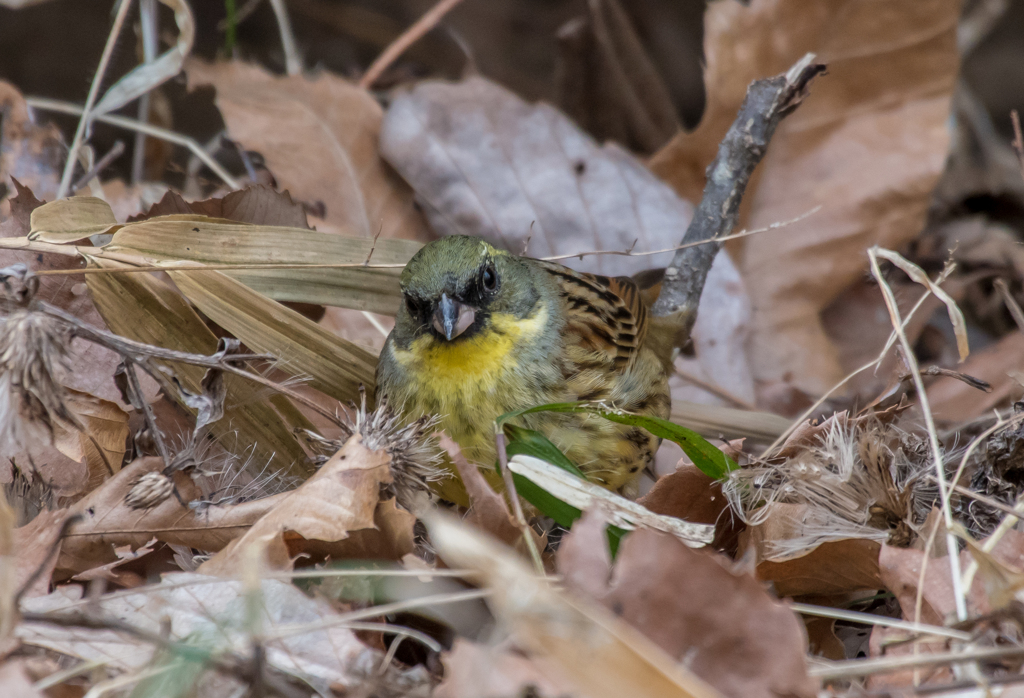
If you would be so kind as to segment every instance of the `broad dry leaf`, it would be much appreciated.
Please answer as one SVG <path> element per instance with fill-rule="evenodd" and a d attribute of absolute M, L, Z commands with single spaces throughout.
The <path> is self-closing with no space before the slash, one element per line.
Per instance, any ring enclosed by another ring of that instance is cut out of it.
<path fill-rule="evenodd" d="M 212 355 L 217 349 L 217 339 L 183 298 L 166 284 L 147 274 L 132 273 L 120 274 L 87 274 L 88 287 L 96 304 L 112 331 L 134 340 L 174 350 Z M 271 470 L 301 475 L 311 471 L 306 455 L 280 416 L 267 401 L 263 387 L 236 376 L 225 376 L 228 397 L 224 418 L 210 425 L 211 432 L 228 452 L 247 456 L 257 471 L 270 462 Z M 190 392 L 199 392 L 205 368 L 176 363 L 172 370 Z M 177 391 L 168 385 L 168 394 L 176 395 Z M 102 266 L 112 263 L 96 262 Z"/>
<path fill-rule="evenodd" d="M 235 505 L 213 506 L 195 508 L 184 506 L 172 495 L 157 506 L 144 510 L 132 509 L 125 502 L 128 493 L 143 475 L 161 471 L 164 465 L 158 457 L 142 457 L 128 465 L 112 478 L 77 502 L 67 513 L 81 513 L 84 519 L 74 526 L 63 541 L 57 565 L 58 576 L 67 577 L 118 560 L 116 548 L 130 546 L 134 549 L 142 548 L 154 537 L 163 542 L 213 552 L 219 550 L 245 531 L 279 500 L 282 494 Z M 187 502 L 201 498 L 201 492 L 186 474 L 180 473 L 175 476 L 175 485 L 180 496 Z"/>
<path fill-rule="evenodd" d="M 501 86 L 477 76 L 458 83 L 422 81 L 409 92 L 395 97 L 385 117 L 381 135 L 381 153 L 415 189 L 437 233 L 478 235 L 519 255 L 526 248 L 530 256 L 570 255 L 593 250 L 622 251 L 636 244 L 637 252 L 664 249 L 678 244 L 692 215 L 692 208 L 624 149 L 611 144 L 600 146 L 555 108 L 545 104 L 529 104 Z M 623 276 L 668 263 L 671 253 L 650 257 L 592 256 L 566 262 L 579 270 Z"/>
<path fill-rule="evenodd" d="M 484 696 L 574 696 L 573 686 L 562 678 L 554 676 L 553 667 L 540 668 L 537 662 L 521 655 L 508 647 L 490 647 L 457 637 L 451 649 L 442 656 L 444 667 L 444 679 L 432 694 L 434 698 L 480 698 Z"/>
<path fill-rule="evenodd" d="M 268 541 L 283 540 L 292 554 L 304 551 L 325 551 L 334 559 L 346 557 L 398 559 L 412 551 L 414 516 L 396 507 L 393 499 L 381 501 L 381 487 L 393 480 L 390 471 L 391 458 L 384 449 L 375 451 L 365 448 L 359 435 L 350 438 L 342 448 L 309 479 L 293 491 L 288 493 L 243 535 L 199 568 L 203 573 L 225 576 L 236 574 L 249 546 L 266 545 Z"/>
<path fill-rule="evenodd" d="M 28 235 L 29 239 L 55 243 L 72 243 L 93 235 L 110 233 L 117 227 L 118 223 L 109 204 L 102 199 L 90 196 L 74 196 L 44 204 L 31 212 L 31 229 Z"/>
<path fill-rule="evenodd" d="M 515 547 L 522 539 L 522 533 L 516 524 L 509 510 L 505 499 L 493 489 L 476 465 L 469 463 L 458 444 L 442 431 L 438 443 L 447 453 L 456 470 L 469 498 L 470 505 L 465 520 L 506 544 Z"/>
<path fill-rule="evenodd" d="M 607 585 L 595 599 L 642 632 L 668 654 L 727 696 L 775 698 L 816 695 L 817 685 L 807 674 L 805 633 L 798 616 L 768 594 L 755 578 L 727 570 L 728 559 L 702 551 L 694 551 L 668 535 L 644 529 L 628 535 L 622 542 Z M 569 583 L 577 577 L 575 565 L 590 565 L 586 551 L 593 548 L 597 566 L 604 565 L 604 531 L 599 527 L 588 527 L 579 532 L 574 529 L 565 541 L 573 555 L 559 555 L 559 568 Z M 579 591 L 593 594 L 596 585 L 591 581 Z M 573 538 L 582 533 L 587 538 L 574 543 Z"/>
<path fill-rule="evenodd" d="M 379 233 L 386 238 L 396 237 L 425 241 L 430 239 L 423 218 L 415 208 L 411 190 L 385 164 L 377 153 L 382 110 L 371 95 L 342 78 L 325 72 L 313 77 L 302 75 L 277 77 L 258 67 L 235 61 L 212 64 L 190 59 L 185 66 L 190 86 L 209 85 L 216 87 L 216 103 L 227 125 L 227 136 L 249 150 L 260 152 L 279 185 L 313 204 L 324 206 L 324 221 L 338 231 L 369 238 Z"/>
<path fill-rule="evenodd" d="M 200 266 L 185 270 L 180 266 L 169 266 L 168 273 L 185 296 L 205 315 L 238 338 L 254 351 L 272 355 L 281 369 L 299 377 L 309 377 L 312 387 L 344 403 L 358 399 L 360 388 L 364 387 L 372 396 L 375 385 L 376 357 L 361 347 L 336 336 L 305 317 L 218 271 L 202 271 Z"/>
<path fill-rule="evenodd" d="M 870 2 L 754 0 L 749 6 L 731 0 L 710 5 L 705 22 L 707 110 L 698 130 L 678 136 L 654 157 L 651 167 L 686 197 L 697 198 L 704 184 L 704 172 L 752 80 L 781 73 L 809 51 L 829 66 L 829 75 L 816 83 L 800 109 L 781 124 L 760 167 L 760 176 L 747 191 L 745 227 L 756 228 L 795 218 L 820 205 L 821 210 L 804 220 L 746 240 L 738 262 L 754 305 L 751 345 L 754 377 L 762 386 L 783 383 L 815 395 L 825 391 L 844 376 L 836 351 L 822 329 L 819 313 L 866 269 L 865 250 L 874 243 L 896 249 L 920 232 L 931 192 L 943 168 L 947 151 L 950 98 L 958 70 L 956 34 L 960 0 L 925 0 L 907 3 Z"/>
<path fill-rule="evenodd" d="M 55 545 L 60 545 L 58 538 L 66 518 L 72 514 L 67 509 L 41 511 L 32 521 L 25 525 L 14 529 L 13 534 L 16 568 L 15 577 L 17 581 L 17 588 L 21 587 L 35 571 L 45 564 L 40 576 L 26 592 L 27 597 L 43 596 L 49 593 L 49 587 L 58 557 L 46 561 Z"/>
<path fill-rule="evenodd" d="M 562 676 L 590 698 L 713 698 L 722 695 L 696 676 L 686 667 L 677 663 L 650 640 L 595 603 L 556 591 L 547 580 L 537 577 L 522 558 L 493 539 L 445 515 L 433 514 L 426 519 L 428 530 L 439 555 L 449 564 L 478 571 L 484 584 L 492 591 L 488 603 L 500 623 L 511 631 L 515 642 L 529 653 L 556 667 Z"/>
<path fill-rule="evenodd" d="M 780 562 L 765 560 L 757 564 L 756 575 L 759 580 L 771 583 L 776 593 L 781 597 L 809 595 L 831 595 L 878 589 L 882 584 L 879 568 L 879 551 L 882 546 L 878 542 L 860 539 L 847 539 L 823 543 L 805 555 Z"/>
<path fill-rule="evenodd" d="M 58 188 L 67 150 L 58 127 L 52 124 L 42 125 L 35 121 L 21 93 L 10 83 L 0 80 L 0 114 L 2 118 L 0 125 L 0 182 L 12 188 L 11 178 L 15 178 L 42 200 L 53 199 Z"/>
<path fill-rule="evenodd" d="M 176 192 L 168 190 L 160 200 L 152 205 L 146 212 L 130 218 L 128 222 L 137 222 L 163 216 L 178 214 L 193 214 L 239 222 L 271 226 L 278 226 L 309 229 L 305 208 L 293 200 L 289 192 L 279 192 L 265 185 L 258 184 L 225 195 L 200 201 L 187 202 Z"/>
<path fill-rule="evenodd" d="M 347 264 L 356 266 L 347 268 L 248 270 L 224 272 L 255 290 L 275 300 L 339 306 L 391 315 L 397 314 L 401 298 L 398 280 L 402 266 L 387 268 L 361 267 L 369 258 L 374 265 L 404 265 L 422 245 L 416 242 L 401 240 L 372 240 L 295 228 L 237 223 L 185 214 L 163 216 L 127 225 L 116 233 L 108 250 L 140 255 L 151 260 L 189 260 L 210 264 Z"/>
<path fill-rule="evenodd" d="M 973 353 L 970 359 L 957 368 L 964 373 L 990 383 L 993 387 L 992 392 L 986 393 L 955 379 L 939 377 L 927 388 L 929 403 L 936 419 L 948 424 L 960 424 L 991 413 L 991 410 L 1012 400 L 1021 399 L 1022 385 L 1011 376 L 1024 370 L 1024 335 L 1013 331 L 994 344 Z"/>
<path fill-rule="evenodd" d="M 161 583 L 126 595 L 102 596 L 90 601 L 90 613 L 114 617 L 152 633 L 158 633 L 175 642 L 200 637 L 214 648 L 229 650 L 248 656 L 252 651 L 249 629 L 253 621 L 267 633 L 282 625 L 313 624 L 338 615 L 327 601 L 311 598 L 288 582 L 260 580 L 258 590 L 257 618 L 250 618 L 254 605 L 245 602 L 246 591 L 243 582 L 181 572 L 164 576 Z M 352 688 L 380 664 L 380 653 L 363 645 L 349 629 L 337 626 L 265 641 L 267 664 L 301 678 L 324 690 L 330 683 Z M 18 627 L 18 637 L 26 644 L 43 647 L 83 660 L 103 660 L 114 670 L 134 670 L 149 664 L 156 651 L 152 645 L 112 630 L 69 629 L 49 625 L 24 623 Z M 50 595 L 26 600 L 25 611 L 61 613 L 65 609 L 80 608 L 81 586 L 69 585 Z"/>
<path fill-rule="evenodd" d="M 54 441 L 56 448 L 69 458 L 80 462 L 84 459 L 89 475 L 85 490 L 90 492 L 104 480 L 120 470 L 127 449 L 130 432 L 128 421 L 130 416 L 116 403 L 79 391 L 69 389 L 67 404 L 86 430 L 81 433 L 66 426 L 56 424 Z"/>
<path fill-rule="evenodd" d="M 44 698 L 44 693 L 35 687 L 33 682 L 26 673 L 23 662 L 15 661 L 7 661 L 0 665 L 0 694 L 8 696 L 16 696 L 20 698 Z"/>

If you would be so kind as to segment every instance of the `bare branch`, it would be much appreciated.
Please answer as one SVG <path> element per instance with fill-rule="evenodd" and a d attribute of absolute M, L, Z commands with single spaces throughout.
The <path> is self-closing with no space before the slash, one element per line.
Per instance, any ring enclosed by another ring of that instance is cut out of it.
<path fill-rule="evenodd" d="M 721 246 L 720 238 L 731 232 L 736 223 L 741 200 L 754 169 L 763 157 L 778 124 L 801 103 L 813 78 L 825 70 L 825 66 L 816 62 L 814 54 L 807 54 L 785 74 L 752 83 L 736 118 L 719 147 L 717 156 L 707 170 L 707 180 L 702 199 L 680 244 L 689 246 L 677 252 L 666 270 L 659 297 L 652 310 L 654 316 L 680 315 L 682 335 L 676 339 L 681 343 L 688 339 L 695 321 L 700 297 L 714 258 Z M 711 240 L 711 244 L 694 244 Z"/>

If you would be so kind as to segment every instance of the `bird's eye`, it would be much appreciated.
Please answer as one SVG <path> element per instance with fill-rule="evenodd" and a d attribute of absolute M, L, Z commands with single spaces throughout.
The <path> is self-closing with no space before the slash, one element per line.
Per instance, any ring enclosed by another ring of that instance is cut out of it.
<path fill-rule="evenodd" d="M 418 301 L 411 297 L 406 296 L 405 301 L 407 310 L 411 316 L 416 317 L 420 314 L 420 307 Z"/>
<path fill-rule="evenodd" d="M 484 271 L 482 275 L 482 284 L 485 290 L 491 291 L 495 290 L 497 283 L 497 275 L 493 266 L 488 266 Z"/>

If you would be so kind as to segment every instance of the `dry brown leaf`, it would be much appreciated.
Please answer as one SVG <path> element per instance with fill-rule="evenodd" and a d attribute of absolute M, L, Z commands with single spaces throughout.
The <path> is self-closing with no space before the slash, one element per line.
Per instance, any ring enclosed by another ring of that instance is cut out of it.
<path fill-rule="evenodd" d="M 117 560 L 116 548 L 128 545 L 135 549 L 143 547 L 153 536 L 161 541 L 212 552 L 219 550 L 243 532 L 272 507 L 284 495 L 276 495 L 241 504 L 198 508 L 184 507 L 173 494 L 157 506 L 146 510 L 131 509 L 125 502 L 128 493 L 144 474 L 162 471 L 164 465 L 158 457 L 144 457 L 136 460 L 75 504 L 68 512 L 83 514 L 83 521 L 75 525 L 64 539 L 57 564 L 58 576 L 67 577 Z M 201 492 L 184 473 L 177 473 L 174 482 L 180 496 L 187 502 L 200 498 Z"/>
<path fill-rule="evenodd" d="M 423 201 L 433 228 L 440 234 L 475 234 L 519 255 L 527 245 L 529 256 L 571 254 L 595 250 L 625 250 L 635 244 L 639 252 L 676 246 L 692 215 L 692 208 L 627 152 L 613 144 L 600 146 L 559 111 L 545 103 L 529 104 L 499 85 L 477 76 L 458 83 L 424 82 L 394 99 L 384 119 L 381 135 L 381 154 L 408 180 Z M 651 257 L 592 256 L 565 262 L 583 271 L 626 275 L 668 263 L 669 253 Z"/>
<path fill-rule="evenodd" d="M 1012 378 L 1011 374 L 1024 370 L 1024 334 L 1013 332 L 992 345 L 974 353 L 965 363 L 958 367 L 963 373 L 988 382 L 994 389 L 988 394 L 958 380 L 946 377 L 939 377 L 927 388 L 929 403 L 935 418 L 945 423 L 960 424 L 977 418 L 1010 401 L 1019 399 L 1024 391 L 1020 383 Z"/>
<path fill-rule="evenodd" d="M 371 451 L 362 444 L 362 439 L 358 435 L 350 438 L 342 448 L 309 479 L 298 488 L 286 494 L 242 536 L 199 568 L 203 573 L 223 576 L 236 575 L 242 558 L 250 545 L 266 545 L 268 541 L 283 540 L 292 556 L 300 552 L 329 553 L 333 559 L 349 557 L 398 559 L 413 550 L 413 515 L 396 507 L 393 499 L 381 501 L 381 486 L 393 481 L 390 471 L 391 457 L 383 450 Z"/>
<path fill-rule="evenodd" d="M 15 661 L 8 661 L 0 664 L 0 694 L 20 698 L 43 698 L 44 694 L 39 689 L 35 688 L 33 681 L 27 675 L 23 662 Z"/>
<path fill-rule="evenodd" d="M 192 59 L 185 64 L 190 86 L 212 85 L 217 89 L 216 103 L 226 123 L 228 136 L 250 150 L 260 152 L 281 188 L 294 192 L 312 205 L 323 206 L 325 222 L 338 231 L 371 238 L 374 234 L 424 241 L 431 239 L 421 215 L 415 208 L 411 190 L 379 159 L 378 144 L 382 111 L 372 96 L 344 79 L 325 72 L 315 77 L 300 75 L 280 78 L 252 65 L 236 61 L 212 64 Z"/>
<path fill-rule="evenodd" d="M 692 550 L 670 536 L 641 529 L 623 539 L 607 586 L 597 599 L 660 646 L 668 654 L 727 696 L 815 696 L 817 683 L 807 676 L 806 639 L 801 622 L 793 612 L 769 596 L 755 578 L 727 570 L 727 560 L 706 552 Z M 559 569 L 566 574 L 567 584 L 574 577 L 572 566 L 559 559 Z M 590 548 L 598 542 L 588 528 Z M 576 535 L 575 529 L 568 536 L 566 544 Z"/>
<path fill-rule="evenodd" d="M 243 602 L 248 593 L 243 582 L 218 579 L 197 574 L 181 573 L 165 575 L 161 583 L 132 594 L 99 597 L 90 602 L 93 613 L 108 615 L 176 642 L 199 636 L 213 638 L 217 647 L 244 654 L 251 653 L 251 625 L 246 616 L 254 606 Z M 347 627 L 335 626 L 327 629 L 311 630 L 265 641 L 267 663 L 277 669 L 302 678 L 330 695 L 329 685 L 335 683 L 341 687 L 353 687 L 364 679 L 367 671 L 380 665 L 380 653 L 363 645 Z M 153 645 L 112 630 L 69 629 L 41 624 L 21 624 L 17 632 L 23 643 L 54 650 L 83 660 L 102 659 L 117 671 L 140 669 L 152 660 L 155 650 Z M 310 625 L 339 615 L 326 600 L 311 598 L 290 583 L 263 579 L 258 586 L 257 618 L 248 618 L 268 634 L 281 626 Z M 47 596 L 26 600 L 24 609 L 35 612 L 58 612 L 73 605 L 80 608 L 81 586 L 70 584 Z"/>
<path fill-rule="evenodd" d="M 734 1 L 711 4 L 705 18 L 707 110 L 698 130 L 678 136 L 654 157 L 651 167 L 683 195 L 695 199 L 703 187 L 705 172 L 751 81 L 783 72 L 807 51 L 829 66 L 829 75 L 817 82 L 798 112 L 781 124 L 761 166 L 759 179 L 748 189 L 744 225 L 750 229 L 796 218 L 821 204 L 821 210 L 807 219 L 745 241 L 739 264 L 754 305 L 751 366 L 761 388 L 778 383 L 817 395 L 844 377 L 837 353 L 822 328 L 819 314 L 866 269 L 865 249 L 875 243 L 896 249 L 919 233 L 932 190 L 944 166 L 947 151 L 950 98 L 958 70 L 956 33 L 960 0 L 928 0 L 910 3 L 870 2 L 754 0 L 748 7 Z"/>
<path fill-rule="evenodd" d="M 69 389 L 67 403 L 71 411 L 85 428 L 83 433 L 59 424 L 55 425 L 54 443 L 57 450 L 74 461 L 84 461 L 88 472 L 88 480 L 85 485 L 85 491 L 91 491 L 106 479 L 120 470 L 127 449 L 130 432 L 128 414 L 116 403 L 98 398 L 83 392 Z"/>
<path fill-rule="evenodd" d="M 53 124 L 41 125 L 34 122 L 24 98 L 16 88 L 8 82 L 0 81 L 0 113 L 2 117 L 0 136 L 0 183 L 11 186 L 10 178 L 16 178 L 43 200 L 53 199 L 57 191 L 67 151 L 59 129 Z"/>
<path fill-rule="evenodd" d="M 104 579 L 126 587 L 138 586 L 138 576 L 130 572 L 126 574 L 116 570 L 116 568 L 145 556 L 153 552 L 153 545 L 157 543 L 157 539 L 153 538 L 143 546 L 133 550 L 132 546 L 128 545 L 115 547 L 114 552 L 118 559 L 113 562 L 98 566 L 75 575 L 73 579 L 79 581 L 90 581 L 96 579 Z"/>
<path fill-rule="evenodd" d="M 217 339 L 185 299 L 164 282 L 149 274 L 90 274 L 87 278 L 88 288 L 113 332 L 134 340 L 179 351 L 212 355 L 217 349 Z M 210 425 L 211 431 L 225 449 L 232 453 L 245 455 L 258 469 L 271 462 L 271 469 L 302 475 L 311 471 L 306 455 L 279 414 L 267 401 L 265 391 L 248 380 L 235 376 L 225 376 L 228 397 L 224 418 Z M 204 372 L 202 367 L 178 364 L 172 366 L 175 374 L 189 391 L 199 393 Z M 177 395 L 176 389 L 168 387 L 168 394 Z"/>
<path fill-rule="evenodd" d="M 717 550 L 735 551 L 738 536 L 745 526 L 739 519 L 731 514 L 719 482 L 708 476 L 691 463 L 681 461 L 674 472 L 659 478 L 650 491 L 637 502 L 657 514 L 675 517 L 691 522 L 716 525 L 715 538 L 711 545 Z"/>
<path fill-rule="evenodd" d="M 160 200 L 143 213 L 129 218 L 127 222 L 136 222 L 162 216 L 177 214 L 195 214 L 239 222 L 273 226 L 281 226 L 297 228 L 309 228 L 305 210 L 301 204 L 294 201 L 288 191 L 278 192 L 265 185 L 257 184 L 223 196 L 200 201 L 186 202 L 178 193 L 168 190 Z"/>
<path fill-rule="evenodd" d="M 26 237 L 31 229 L 31 212 L 45 203 L 36 198 L 31 190 L 20 183 L 17 179 L 12 177 L 11 182 L 16 195 L 12 197 L 8 196 L 5 201 L 9 209 L 7 216 L 0 220 L 0 237 Z"/>
<path fill-rule="evenodd" d="M 772 583 L 776 593 L 781 597 L 801 596 L 810 594 L 817 595 L 843 594 L 855 591 L 879 589 L 883 585 L 879 570 L 879 550 L 881 545 L 874 541 L 858 539 L 848 539 L 823 543 L 804 556 L 779 562 L 765 560 L 757 564 L 756 575 L 759 580 Z"/>
<path fill-rule="evenodd" d="M 28 579 L 46 560 L 57 540 L 66 518 L 71 514 L 66 510 L 52 510 L 41 512 L 29 523 L 14 530 L 14 545 L 17 567 L 16 571 L 17 587 L 20 588 Z M 49 586 L 57 560 L 56 555 L 47 564 L 46 568 L 26 593 L 26 597 L 43 596 L 49 593 Z"/>
<path fill-rule="evenodd" d="M 55 243 L 70 243 L 82 240 L 92 235 L 112 233 L 119 226 L 112 209 L 106 201 L 92 196 L 74 196 L 43 204 L 31 212 L 29 239 Z"/>
<path fill-rule="evenodd" d="M 432 513 L 423 517 L 438 553 L 448 564 L 475 570 L 492 593 L 487 600 L 498 621 L 511 631 L 515 642 L 532 656 L 542 658 L 589 698 L 620 698 L 627 695 L 637 698 L 718 698 L 720 694 L 686 668 L 674 661 L 655 644 L 607 610 L 586 599 L 560 593 L 545 579 L 539 578 L 522 558 L 493 538 L 446 515 Z"/>
<path fill-rule="evenodd" d="M 572 684 L 556 676 L 552 667 L 539 668 L 536 662 L 517 652 L 513 648 L 491 647 L 475 643 L 460 637 L 456 639 L 452 649 L 441 656 L 445 668 L 443 681 L 431 695 L 435 698 L 480 698 L 484 696 L 575 696 Z"/>
<path fill-rule="evenodd" d="M 522 539 L 522 534 L 509 511 L 505 499 L 492 488 L 477 466 L 469 463 L 458 445 L 447 434 L 442 432 L 439 437 L 439 444 L 447 453 L 455 467 L 469 497 L 470 507 L 465 520 L 508 545 L 515 547 Z"/>

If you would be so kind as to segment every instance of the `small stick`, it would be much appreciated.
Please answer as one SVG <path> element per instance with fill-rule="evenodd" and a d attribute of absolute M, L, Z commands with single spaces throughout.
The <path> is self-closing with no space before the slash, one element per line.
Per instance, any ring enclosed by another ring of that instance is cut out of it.
<path fill-rule="evenodd" d="M 715 239 L 715 244 L 697 246 L 677 252 L 666 270 L 659 297 L 652 308 L 653 316 L 680 316 L 682 340 L 688 339 L 696 318 L 700 297 L 714 258 L 721 246 L 720 238 L 732 230 L 738 217 L 740 202 L 754 170 L 763 157 L 780 121 L 796 109 L 806 96 L 810 82 L 825 70 L 825 66 L 816 62 L 814 54 L 807 54 L 785 74 L 752 83 L 734 122 L 719 146 L 716 158 L 707 170 L 709 174 L 701 201 L 682 240 L 682 244 Z"/>
<path fill-rule="evenodd" d="M 298 54 L 289 16 L 284 0 L 270 0 L 279 28 L 285 60 L 287 75 L 292 76 L 300 74 L 302 70 L 302 65 Z"/>
<path fill-rule="evenodd" d="M 64 198 L 68 192 L 78 152 L 91 121 L 90 113 L 97 100 L 100 87 L 114 49 L 116 41 L 131 5 L 131 0 L 122 0 L 120 4 L 101 56 L 98 68 L 93 78 L 73 140 L 69 150 L 62 177 L 56 197 L 58 199 Z"/>
<path fill-rule="evenodd" d="M 526 546 L 529 551 L 539 575 L 544 576 L 545 572 L 542 559 L 533 539 L 530 529 L 523 512 L 512 474 L 508 464 L 504 431 L 500 425 L 496 425 L 496 432 L 495 436 L 499 462 L 502 476 L 513 510 L 514 516 L 522 534 Z"/>
<path fill-rule="evenodd" d="M 898 336 L 905 360 L 913 376 L 919 404 L 925 419 L 932 453 L 933 463 L 939 483 L 940 496 L 946 533 L 953 592 L 958 620 L 965 620 L 967 616 L 966 602 L 962 582 L 956 540 L 952 532 L 953 522 L 949 499 L 949 490 L 945 477 L 942 454 L 928 397 L 913 349 L 904 330 L 904 326 L 895 297 L 879 267 L 878 257 L 879 247 L 868 249 L 872 272 L 879 285 L 892 322 L 893 327 Z"/>
<path fill-rule="evenodd" d="M 136 363 L 130 359 L 126 359 L 125 373 L 131 387 L 142 406 L 142 411 L 159 454 L 164 463 L 165 470 L 170 468 L 171 460 L 155 417 L 152 407 L 145 398 L 136 370 Z"/>
<path fill-rule="evenodd" d="M 233 190 L 240 189 L 239 183 L 193 138 L 134 119 L 110 114 L 95 116 L 93 120 L 151 136 L 188 149 L 225 183 Z M 84 113 L 83 107 L 65 101 L 36 97 L 26 97 L 25 101 L 31 108 L 74 115 L 80 115 Z"/>
<path fill-rule="evenodd" d="M 1024 334 L 1024 312 L 1011 293 L 1004 279 L 996 278 L 993 283 L 998 292 L 1011 315 L 1019 330 Z"/>
<path fill-rule="evenodd" d="M 132 267 L 104 268 L 98 267 L 63 270 L 42 270 L 34 272 L 37 276 L 54 276 L 84 274 L 159 272 L 185 272 L 255 270 L 274 269 L 320 269 L 365 268 L 377 269 L 388 268 L 404 268 L 405 264 L 389 264 L 371 265 L 363 263 L 315 264 L 224 264 L 202 265 L 196 262 L 196 266 L 179 266 L 155 265 Z"/>
<path fill-rule="evenodd" d="M 1024 178 L 1024 135 L 1022 131 L 1019 114 L 1015 108 L 1011 113 L 1011 120 L 1013 127 L 1015 137 L 1011 145 L 1017 154 L 1022 176 Z"/>
<path fill-rule="evenodd" d="M 151 63 L 156 59 L 158 48 L 158 41 L 159 15 L 156 4 L 156 0 L 140 0 L 140 24 L 144 63 Z M 144 176 L 146 134 L 136 131 L 132 157 L 131 181 L 134 185 L 140 183 Z M 148 92 L 139 98 L 137 114 L 138 121 L 148 124 L 150 112 L 150 96 Z"/>
<path fill-rule="evenodd" d="M 1024 656 L 1024 647 L 1009 646 L 954 652 L 939 653 L 916 656 L 900 656 L 836 661 L 824 666 L 809 668 L 809 674 L 825 681 L 884 673 L 907 669 L 1008 658 L 1016 658 Z"/>
<path fill-rule="evenodd" d="M 382 53 L 372 64 L 359 82 L 359 87 L 369 90 L 389 66 L 396 60 L 414 43 L 435 27 L 446 14 L 460 4 L 463 0 L 441 0 L 422 16 L 385 49 Z"/>
<path fill-rule="evenodd" d="M 97 176 L 113 162 L 118 157 L 124 152 L 125 146 L 123 141 L 117 140 L 110 151 L 101 158 L 84 174 L 71 186 L 71 191 L 73 192 L 87 185 L 93 178 Z"/>

